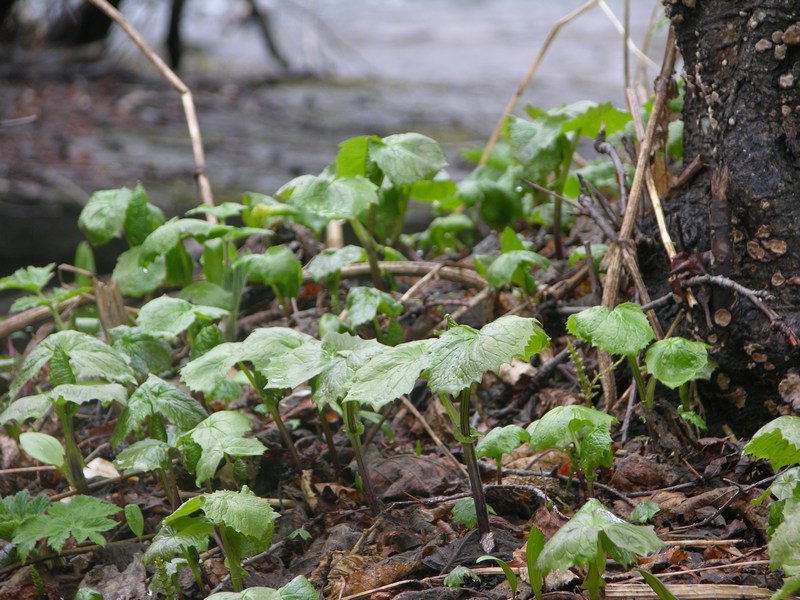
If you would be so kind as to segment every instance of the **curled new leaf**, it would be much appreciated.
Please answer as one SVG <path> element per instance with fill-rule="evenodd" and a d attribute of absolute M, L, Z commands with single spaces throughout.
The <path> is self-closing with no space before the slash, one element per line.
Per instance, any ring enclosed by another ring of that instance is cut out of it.
<path fill-rule="evenodd" d="M 639 305 L 631 303 L 623 303 L 611 310 L 603 306 L 595 306 L 576 314 L 570 315 L 567 325 L 569 332 L 593 345 L 613 354 L 622 355 L 631 355 L 636 354 L 648 345 L 655 335 L 645 315 Z"/>

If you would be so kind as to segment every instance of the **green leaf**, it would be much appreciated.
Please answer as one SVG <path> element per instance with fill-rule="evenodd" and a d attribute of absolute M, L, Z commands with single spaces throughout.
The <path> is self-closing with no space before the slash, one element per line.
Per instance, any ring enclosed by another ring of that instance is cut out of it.
<path fill-rule="evenodd" d="M 135 504 L 127 504 L 124 508 L 124 512 L 127 524 L 136 537 L 141 540 L 144 529 L 144 518 L 140 507 Z"/>
<path fill-rule="evenodd" d="M 191 237 L 202 243 L 210 239 L 224 236 L 234 229 L 229 226 L 209 223 L 208 221 L 199 219 L 171 219 L 150 233 L 141 245 L 141 261 L 146 264 L 182 245 L 182 240 Z"/>
<path fill-rule="evenodd" d="M 109 332 L 113 348 L 129 358 L 129 362 L 135 373 L 138 381 L 146 380 L 150 373 L 161 374 L 171 369 L 172 363 L 172 357 L 171 348 L 168 342 L 162 338 L 145 333 L 139 327 L 119 326 L 114 328 Z"/>
<path fill-rule="evenodd" d="M 548 345 L 549 338 L 535 319 L 506 315 L 488 324 L 479 331 L 465 325 L 456 325 L 444 333 L 430 348 L 429 385 L 434 394 L 447 393 L 454 396 L 474 383 L 481 380 L 485 372 L 490 371 L 497 373 L 502 365 L 510 363 L 514 358 L 528 359 L 534 354 L 539 352 Z"/>
<path fill-rule="evenodd" d="M 281 298 L 297 298 L 302 281 L 302 265 L 293 252 L 284 245 L 269 247 L 263 254 L 254 254 L 244 255 L 234 260 L 234 267 L 242 265 L 246 268 L 248 279 L 260 281 L 266 285 L 273 287 L 277 296 Z"/>
<path fill-rule="evenodd" d="M 133 195 L 130 189 L 124 187 L 119 189 L 97 191 L 92 195 L 79 216 L 78 225 L 93 245 L 98 246 L 108 243 L 111 239 L 121 237 L 125 221 L 128 205 Z"/>
<path fill-rule="evenodd" d="M 65 452 L 60 442 L 54 437 L 44 433 L 36 432 L 26 432 L 21 434 L 19 439 L 20 447 L 28 454 L 35 459 L 43 463 L 55 466 L 57 468 L 62 468 L 65 463 Z"/>
<path fill-rule="evenodd" d="M 220 461 L 227 455 L 232 457 L 247 456 L 259 456 L 265 451 L 265 447 L 258 439 L 242 437 L 250 428 L 250 422 L 248 418 L 240 413 L 232 411 L 220 411 L 212 414 L 183 436 L 188 437 L 201 447 L 202 453 L 195 467 L 196 482 L 199 487 L 214 476 Z"/>
<path fill-rule="evenodd" d="M 159 560 L 168 561 L 177 556 L 182 556 L 185 549 L 195 549 L 198 554 L 206 551 L 208 547 L 208 538 L 214 534 L 214 525 L 203 517 L 185 517 L 174 519 L 170 524 L 165 523 L 153 539 L 144 554 L 143 561 L 146 566 Z"/>
<path fill-rule="evenodd" d="M 141 308 L 138 317 L 139 326 L 143 332 L 167 338 L 175 338 L 182 332 L 187 329 L 199 318 L 204 318 L 212 320 L 219 320 L 227 315 L 229 311 L 215 307 L 194 305 L 184 300 L 164 295 L 149 302 Z"/>
<path fill-rule="evenodd" d="M 245 210 L 245 205 L 233 202 L 224 202 L 220 204 L 212 206 L 210 206 L 203 204 L 191 209 L 186 212 L 186 215 L 195 215 L 199 214 L 206 215 L 210 214 L 223 221 L 231 217 L 237 216 Z"/>
<path fill-rule="evenodd" d="M 410 393 L 419 378 L 420 372 L 428 366 L 428 351 L 435 340 L 417 340 L 384 349 L 371 358 L 354 373 L 351 384 L 343 402 L 369 403 L 376 412 L 386 404 L 403 395 Z"/>
<path fill-rule="evenodd" d="M 370 141 L 373 136 L 365 135 L 348 139 L 339 144 L 340 149 L 336 158 L 336 173 L 338 177 L 353 177 L 360 176 L 367 177 L 368 155 L 368 149 Z"/>
<path fill-rule="evenodd" d="M 130 397 L 120 416 L 116 427 L 111 437 L 110 443 L 114 448 L 133 431 L 141 432 L 143 426 L 146 420 L 155 416 L 160 415 L 173 424 L 182 432 L 191 429 L 206 418 L 206 414 L 197 401 L 189 395 L 156 376 L 151 374 L 148 378 Z"/>
<path fill-rule="evenodd" d="M 23 290 L 33 293 L 40 292 L 49 282 L 53 275 L 55 267 L 55 263 L 51 263 L 43 267 L 38 267 L 30 266 L 18 269 L 12 275 L 0 278 L 0 291 L 9 290 Z"/>
<path fill-rule="evenodd" d="M 532 526 L 526 544 L 526 565 L 528 570 L 529 582 L 537 600 L 541 600 L 542 596 L 543 578 L 543 574 L 537 567 L 537 562 L 546 542 L 543 533 L 536 526 Z"/>
<path fill-rule="evenodd" d="M 228 310 L 232 310 L 234 303 L 233 294 L 220 285 L 207 281 L 197 281 L 183 288 L 180 293 L 180 298 L 193 304 L 211 306 Z"/>
<path fill-rule="evenodd" d="M 135 442 L 118 454 L 114 461 L 117 467 L 125 473 L 136 471 L 142 471 L 146 472 L 168 468 L 170 445 L 165 442 L 150 438 Z"/>
<path fill-rule="evenodd" d="M 772 494 L 777 500 L 785 500 L 793 498 L 800 500 L 800 467 L 793 467 L 780 473 L 768 489 L 768 492 Z"/>
<path fill-rule="evenodd" d="M 602 127 L 608 136 L 622 130 L 631 119 L 630 113 L 614 107 L 609 103 L 599 104 L 593 101 L 583 100 L 545 112 L 539 109 L 529 107 L 525 111 L 534 118 L 544 118 L 554 123 L 560 123 L 562 133 L 573 131 L 580 131 L 582 135 L 591 138 L 596 138 Z"/>
<path fill-rule="evenodd" d="M 18 528 L 38 515 L 43 514 L 50 504 L 50 499 L 42 494 L 32 498 L 28 490 L 21 490 L 14 495 L 4 497 L 0 503 L 0 539 L 11 542 Z"/>
<path fill-rule="evenodd" d="M 348 313 L 348 321 L 351 327 L 355 328 L 372 321 L 379 313 L 392 317 L 400 316 L 403 311 L 403 305 L 387 293 L 372 287 L 354 287 L 349 290 L 346 301 L 346 306 Z"/>
<path fill-rule="evenodd" d="M 321 347 L 322 353 L 320 360 L 323 367 L 314 379 L 315 388 L 314 399 L 318 406 L 338 402 L 347 393 L 355 373 L 368 359 L 384 351 L 388 348 L 374 340 L 365 340 L 356 336 L 331 332 L 323 338 Z"/>
<path fill-rule="evenodd" d="M 447 211 L 456 211 L 462 204 L 461 200 L 457 197 L 458 189 L 456 183 L 449 179 L 441 180 L 428 180 L 418 181 L 411 186 L 410 197 L 414 200 L 433 204 L 435 209 Z"/>
<path fill-rule="evenodd" d="M 322 177 L 304 175 L 294 179 L 285 185 L 278 191 L 278 195 L 286 200 L 291 205 L 304 211 L 331 219 L 340 219 L 355 220 L 367 210 L 370 205 L 378 203 L 377 187 L 363 177 L 344 178 L 332 180 Z"/>
<path fill-rule="evenodd" d="M 654 532 L 652 526 L 638 526 L 627 523 L 610 512 L 597 499 L 589 499 L 579 511 L 547 541 L 537 561 L 537 568 L 544 573 L 556 570 L 564 572 L 573 567 L 586 568 L 593 562 L 597 561 L 599 552 L 604 552 L 625 566 L 634 561 L 636 555 L 643 556 L 659 550 L 664 545 Z"/>
<path fill-rule="evenodd" d="M 166 279 L 166 265 L 163 257 L 158 257 L 146 267 L 141 265 L 141 246 L 136 246 L 122 253 L 118 258 L 112 274 L 112 280 L 117 283 L 121 293 L 125 296 L 134 297 L 141 297 L 151 293 L 163 285 Z"/>
<path fill-rule="evenodd" d="M 699 429 L 705 432 L 708 428 L 706 422 L 699 414 L 692 410 L 686 410 L 682 405 L 678 405 L 677 409 L 679 415 L 686 423 Z"/>
<path fill-rule="evenodd" d="M 431 179 L 435 175 L 448 163 L 438 143 L 426 136 L 416 133 L 405 133 L 385 137 L 379 140 L 374 138 L 369 141 L 369 155 L 395 186 L 410 185 L 421 180 Z"/>
<path fill-rule="evenodd" d="M 652 519 L 660 510 L 660 506 L 648 498 L 638 503 L 631 513 L 631 520 L 637 523 L 645 523 L 652 520 Z"/>
<path fill-rule="evenodd" d="M 103 594 L 91 588 L 85 587 L 78 589 L 74 600 L 104 600 Z"/>
<path fill-rule="evenodd" d="M 466 566 L 461 565 L 454 568 L 444 579 L 443 584 L 447 587 L 460 587 L 466 584 L 468 579 L 478 584 L 481 580 L 479 576 Z"/>
<path fill-rule="evenodd" d="M 521 287 L 525 288 L 523 277 L 528 273 L 533 265 L 543 269 L 549 268 L 550 264 L 549 260 L 534 252 L 525 250 L 516 250 L 502 254 L 492 261 L 485 274 L 488 283 L 495 289 L 514 283 Z"/>
<path fill-rule="evenodd" d="M 773 420 L 759 429 L 743 450 L 743 454 L 750 454 L 759 459 L 768 459 L 776 473 L 786 466 L 800 463 L 800 417 L 794 416 L 782 416 Z"/>
<path fill-rule="evenodd" d="M 455 502 L 452 508 L 452 519 L 454 523 L 465 526 L 469 529 L 474 529 L 477 525 L 477 519 L 474 501 L 472 497 L 467 497 L 459 499 Z"/>
<path fill-rule="evenodd" d="M 303 576 L 297 576 L 278 590 L 282 600 L 318 600 L 320 595 L 309 581 Z"/>
<path fill-rule="evenodd" d="M 587 475 L 587 479 L 593 479 L 595 469 L 599 467 L 605 467 L 609 468 L 613 467 L 613 456 L 612 445 L 613 441 L 610 435 L 609 429 L 607 424 L 600 424 L 592 427 L 586 432 L 580 446 L 579 459 L 580 467 Z"/>
<path fill-rule="evenodd" d="M 475 448 L 478 458 L 485 457 L 489 457 L 499 460 L 506 454 L 510 454 L 518 447 L 530 437 L 526 430 L 517 425 L 513 424 L 501 427 L 496 427 L 491 430 L 482 438 L 478 442 Z"/>
<path fill-rule="evenodd" d="M 164 223 L 165 219 L 162 210 L 149 203 L 147 194 L 142 186 L 138 183 L 127 206 L 123 228 L 129 245 L 133 247 L 141 245 L 149 234 Z"/>
<path fill-rule="evenodd" d="M 776 529 L 769 543 L 768 548 L 770 559 L 770 565 L 772 569 L 783 569 L 786 575 L 791 576 L 800 575 L 800 500 L 792 498 L 786 500 L 783 512 L 783 521 Z"/>
<path fill-rule="evenodd" d="M 252 587 L 240 592 L 219 592 L 211 595 L 205 600 L 282 600 L 283 598 L 279 591 L 272 588 L 260 587 Z M 315 600 L 319 597 L 318 592 L 314 599 Z"/>
<path fill-rule="evenodd" d="M 58 502 L 50 505 L 46 513 L 38 516 L 22 525 L 12 541 L 17 544 L 20 557 L 24 559 L 39 539 L 47 537 L 47 543 L 56 553 L 60 553 L 67 539 L 72 536 L 77 544 L 90 540 L 94 543 L 103 546 L 107 543 L 101 533 L 109 530 L 117 526 L 117 522 L 108 517 L 121 511 L 118 507 L 105 501 L 93 497 L 78 495 L 67 504 Z"/>
<path fill-rule="evenodd" d="M 263 551 L 268 547 L 274 531 L 274 523 L 278 516 L 271 507 L 268 500 L 257 496 L 245 486 L 238 492 L 225 490 L 199 495 L 185 502 L 171 515 L 164 520 L 165 525 L 172 525 L 183 517 L 187 517 L 199 510 L 203 511 L 207 520 L 215 526 L 223 526 L 255 540 L 260 548 L 256 551 Z"/>
<path fill-rule="evenodd" d="M 598 270 L 605 255 L 608 250 L 608 246 L 604 244 L 592 244 L 591 247 L 592 261 L 594 269 Z M 569 258 L 569 265 L 574 266 L 586 260 L 586 249 L 584 245 L 573 249 Z"/>
<path fill-rule="evenodd" d="M 642 350 L 655 336 L 646 316 L 639 305 L 631 303 L 623 303 L 611 310 L 602 306 L 594 306 L 581 312 L 568 316 L 567 327 L 570 333 L 612 354 L 633 355 Z"/>
<path fill-rule="evenodd" d="M 678 600 L 677 598 L 662 581 L 647 570 L 640 568 L 635 569 L 641 574 L 645 581 L 657 595 L 660 600 Z"/>
<path fill-rule="evenodd" d="M 35 395 L 22 397 L 18 399 L 9 405 L 7 409 L 0 414 L 0 425 L 13 421 L 21 424 L 30 419 L 38 419 L 44 416 L 48 410 L 52 407 L 52 400 L 49 392 Z"/>
<path fill-rule="evenodd" d="M 600 426 L 609 427 L 614 423 L 618 423 L 617 419 L 605 413 L 592 408 L 580 405 L 571 405 L 567 406 L 558 406 L 550 410 L 540 419 L 529 426 L 530 442 L 531 450 L 536 451 L 552 448 L 565 450 L 573 443 L 574 439 L 570 431 L 578 433 L 585 427 L 593 428 Z"/>
<path fill-rule="evenodd" d="M 516 594 L 518 582 L 516 575 L 509 565 L 506 562 L 499 558 L 488 555 L 484 555 L 476 559 L 477 563 L 493 560 L 502 570 L 511 589 L 512 594 L 512 598 L 516 598 Z"/>
<path fill-rule="evenodd" d="M 329 248 L 324 250 L 313 258 L 306 267 L 308 272 L 316 282 L 320 282 L 338 274 L 344 266 L 366 260 L 366 253 L 362 248 L 351 245 L 347 245 L 342 248 Z"/>
<path fill-rule="evenodd" d="M 704 343 L 690 341 L 680 337 L 672 337 L 656 342 L 649 347 L 645 356 L 647 371 L 659 381 L 668 387 L 674 389 L 691 380 L 704 372 L 708 359 L 708 346 Z"/>
<path fill-rule="evenodd" d="M 319 345 L 318 341 L 311 336 L 293 329 L 280 327 L 255 329 L 244 342 L 220 344 L 202 356 L 189 362 L 181 371 L 181 378 L 191 389 L 210 394 L 223 382 L 227 381 L 231 376 L 231 369 L 238 363 L 244 361 L 252 364 L 256 370 L 263 374 L 269 379 L 270 373 L 267 373 L 267 366 L 274 357 L 282 357 L 294 349 L 309 343 Z M 303 373 L 304 364 L 296 365 Z M 279 385 L 275 387 L 295 387 L 292 385 Z M 304 379 L 294 385 L 302 383 Z"/>
<path fill-rule="evenodd" d="M 135 384 L 135 378 L 132 370 L 122 355 L 98 339 L 80 332 L 67 330 L 50 335 L 27 356 L 16 378 L 12 383 L 9 391 L 12 398 L 16 396 L 24 385 L 39 374 L 44 365 L 50 361 L 57 353 L 64 352 L 69 358 L 69 365 L 77 380 L 98 379 Z"/>

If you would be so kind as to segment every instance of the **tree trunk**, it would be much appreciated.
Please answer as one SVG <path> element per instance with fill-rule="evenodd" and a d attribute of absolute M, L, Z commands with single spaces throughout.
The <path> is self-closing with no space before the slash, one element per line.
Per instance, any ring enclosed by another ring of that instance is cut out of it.
<path fill-rule="evenodd" d="M 688 252 L 706 252 L 708 274 L 723 275 L 748 288 L 774 296 L 765 303 L 781 316 L 783 323 L 770 319 L 742 295 L 720 287 L 694 288 L 701 303 L 691 311 L 690 333 L 714 345 L 712 352 L 720 367 L 712 383 L 715 394 L 727 401 L 705 402 L 717 422 L 730 424 L 738 434 L 748 434 L 776 412 L 790 412 L 790 368 L 800 372 L 800 356 L 793 332 L 800 332 L 800 99 L 800 4 L 795 0 L 751 0 L 732 2 L 704 0 L 664 0 L 684 63 L 686 86 L 684 109 L 684 165 L 702 155 L 708 166 L 667 200 L 673 238 Z M 800 378 L 795 393 L 800 411 Z"/>

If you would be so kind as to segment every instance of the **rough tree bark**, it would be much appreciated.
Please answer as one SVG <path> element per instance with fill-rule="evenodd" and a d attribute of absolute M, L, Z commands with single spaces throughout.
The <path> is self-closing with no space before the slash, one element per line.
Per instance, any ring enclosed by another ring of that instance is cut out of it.
<path fill-rule="evenodd" d="M 684 110 L 684 164 L 701 155 L 709 166 L 667 200 L 674 238 L 688 251 L 704 252 L 710 260 L 706 270 L 732 279 L 750 289 L 769 292 L 775 298 L 768 303 L 793 331 L 800 332 L 800 115 L 800 3 L 796 0 L 664 0 L 684 63 L 686 86 Z M 693 334 L 711 343 L 720 368 L 712 384 L 720 401 L 707 403 L 717 422 L 729 423 L 737 434 L 747 434 L 777 412 L 789 412 L 792 398 L 800 411 L 800 379 L 791 371 L 800 372 L 798 347 L 745 298 L 716 286 L 698 294 L 701 304 L 692 311 L 690 327 Z"/>

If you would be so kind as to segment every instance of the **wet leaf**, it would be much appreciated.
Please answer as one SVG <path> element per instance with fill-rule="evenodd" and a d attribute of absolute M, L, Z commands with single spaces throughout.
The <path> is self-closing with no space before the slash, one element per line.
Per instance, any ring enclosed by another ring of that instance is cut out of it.
<path fill-rule="evenodd" d="M 500 318 L 486 325 L 479 331 L 465 325 L 455 325 L 445 332 L 431 347 L 429 351 L 430 359 L 428 381 L 432 392 L 436 394 L 442 393 L 457 394 L 482 378 L 485 372 L 490 371 L 498 373 L 501 366 L 509 363 L 515 358 L 526 360 L 547 346 L 550 339 L 535 319 L 509 315 Z"/>
<path fill-rule="evenodd" d="M 649 344 L 655 335 L 645 315 L 639 305 L 631 303 L 623 303 L 611 310 L 602 306 L 595 306 L 576 314 L 570 315 L 567 322 L 567 327 L 570 333 L 612 354 L 625 355 L 636 354 Z"/>
<path fill-rule="evenodd" d="M 164 257 L 157 257 L 145 267 L 141 265 L 141 246 L 136 246 L 122 253 L 118 258 L 112 274 L 112 280 L 118 284 L 120 291 L 124 296 L 139 297 L 152 293 L 165 283 L 167 272 Z"/>
<path fill-rule="evenodd" d="M 768 459 L 776 473 L 786 466 L 800 463 L 800 417 L 792 416 L 781 416 L 771 421 L 756 432 L 750 442 L 745 446 L 743 453 L 752 455 L 760 459 Z"/>
<path fill-rule="evenodd" d="M 674 389 L 704 373 L 708 360 L 708 346 L 704 343 L 690 341 L 680 337 L 671 337 L 656 342 L 649 347 L 645 356 L 647 371 L 659 381 L 668 387 Z"/>
<path fill-rule="evenodd" d="M 278 191 L 278 195 L 291 205 L 304 211 L 332 219 L 342 219 L 353 220 L 357 219 L 368 209 L 370 205 L 378 203 L 377 187 L 368 180 L 360 176 L 350 178 L 330 179 L 322 176 L 302 175 L 286 184 Z"/>
<path fill-rule="evenodd" d="M 104 245 L 114 238 L 121 237 L 125 221 L 127 209 L 133 193 L 130 189 L 124 187 L 117 189 L 97 191 L 93 194 L 82 210 L 78 220 L 78 226 L 95 246 Z"/>
<path fill-rule="evenodd" d="M 580 405 L 571 405 L 569 406 L 558 406 L 550 410 L 540 419 L 531 424 L 528 428 L 531 449 L 535 451 L 551 448 L 565 450 L 574 443 L 573 435 L 569 432 L 577 432 L 586 427 L 609 426 L 614 423 L 618 423 L 617 419 L 605 413 L 592 408 Z"/>
<path fill-rule="evenodd" d="M 195 305 L 181 299 L 164 295 L 149 302 L 142 307 L 138 316 L 138 320 L 141 330 L 147 333 L 167 338 L 174 338 L 187 329 L 199 318 L 203 318 L 211 320 L 218 320 L 227 315 L 229 311 L 215 307 Z"/>

